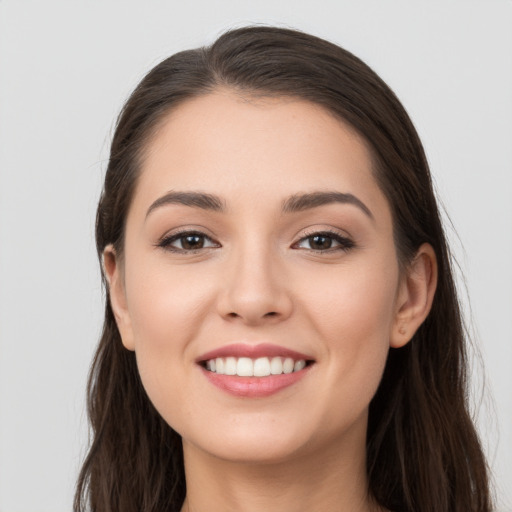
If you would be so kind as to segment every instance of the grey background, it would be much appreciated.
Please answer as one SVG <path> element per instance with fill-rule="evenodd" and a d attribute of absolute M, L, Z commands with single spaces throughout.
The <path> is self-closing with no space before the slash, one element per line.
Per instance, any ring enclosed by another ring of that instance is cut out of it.
<path fill-rule="evenodd" d="M 498 489 L 500 511 L 512 510 L 512 127 L 512 2 L 508 0 L 357 0 L 179 1 L 48 1 L 1 0 L 0 5 L 0 512 L 53 512 L 70 510 L 74 483 L 87 443 L 87 422 L 84 410 L 85 379 L 102 321 L 102 298 L 93 240 L 94 211 L 103 176 L 113 122 L 126 96 L 148 69 L 173 52 L 211 42 L 224 29 L 249 23 L 262 22 L 299 28 L 341 44 L 371 65 L 395 91 L 410 112 L 425 145 L 441 201 L 445 204 L 454 227 L 446 223 L 471 302 L 463 302 L 485 369 L 485 380 L 479 360 L 474 358 L 472 402 Z"/>

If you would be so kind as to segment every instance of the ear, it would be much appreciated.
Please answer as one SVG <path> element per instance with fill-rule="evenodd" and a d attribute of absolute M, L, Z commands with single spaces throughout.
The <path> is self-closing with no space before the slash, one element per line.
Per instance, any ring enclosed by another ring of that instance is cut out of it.
<path fill-rule="evenodd" d="M 120 333 L 123 345 L 129 350 L 134 351 L 134 343 L 132 327 L 127 305 L 123 275 L 121 263 L 115 251 L 114 247 L 110 244 L 103 250 L 103 264 L 104 270 L 108 283 L 108 290 L 111 307 L 113 311 L 117 326 Z"/>
<path fill-rule="evenodd" d="M 437 284 L 437 262 L 434 250 L 430 244 L 425 243 L 418 250 L 413 260 L 406 270 L 399 287 L 396 305 L 396 311 L 390 339 L 390 346 L 397 349 L 408 343 L 430 312 Z"/>

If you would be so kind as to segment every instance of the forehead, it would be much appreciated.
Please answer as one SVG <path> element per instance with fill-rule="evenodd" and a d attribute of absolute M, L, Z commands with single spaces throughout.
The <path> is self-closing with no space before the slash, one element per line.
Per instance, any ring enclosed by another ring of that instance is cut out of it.
<path fill-rule="evenodd" d="M 136 202 L 148 204 L 163 193 L 172 190 L 200 190 L 221 195 L 232 201 L 272 204 L 291 194 L 316 190 L 334 190 L 361 195 L 369 202 L 385 202 L 373 176 L 371 153 L 365 140 L 356 133 L 354 129 L 318 105 L 295 98 L 249 98 L 230 91 L 222 90 L 189 100 L 175 108 L 163 119 L 147 145 L 136 194 Z"/>

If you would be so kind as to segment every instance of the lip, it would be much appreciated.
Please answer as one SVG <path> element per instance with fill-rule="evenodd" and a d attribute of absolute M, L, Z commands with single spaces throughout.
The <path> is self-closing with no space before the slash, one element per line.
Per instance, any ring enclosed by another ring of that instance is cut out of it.
<path fill-rule="evenodd" d="M 257 398 L 267 397 L 297 383 L 309 373 L 311 366 L 306 366 L 304 369 L 294 372 L 288 374 L 272 375 L 264 377 L 244 377 L 228 375 L 222 375 L 209 371 L 202 367 L 200 367 L 204 375 L 209 381 L 212 384 L 223 391 L 236 397 Z"/>
<path fill-rule="evenodd" d="M 255 398 L 267 397 L 297 383 L 308 374 L 313 365 L 309 364 L 301 370 L 287 374 L 273 375 L 262 377 L 242 377 L 235 375 L 221 375 L 206 369 L 202 364 L 209 360 L 224 357 L 247 357 L 254 359 L 261 357 L 276 357 L 291 358 L 295 360 L 304 360 L 308 362 L 314 362 L 313 358 L 309 355 L 276 345 L 265 343 L 254 345 L 240 343 L 227 345 L 201 355 L 196 361 L 204 375 L 210 383 L 223 391 L 236 397 Z"/>
<path fill-rule="evenodd" d="M 224 346 L 206 353 L 196 359 L 196 363 L 200 363 L 220 357 L 247 357 L 254 359 L 261 357 L 289 357 L 295 360 L 301 360 L 312 361 L 315 359 L 309 355 L 298 352 L 287 348 L 272 344 L 264 343 L 253 345 L 239 343 Z"/>

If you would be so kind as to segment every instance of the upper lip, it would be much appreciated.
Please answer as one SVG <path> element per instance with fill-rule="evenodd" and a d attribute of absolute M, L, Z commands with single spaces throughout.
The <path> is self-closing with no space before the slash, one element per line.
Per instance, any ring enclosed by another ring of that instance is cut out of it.
<path fill-rule="evenodd" d="M 262 357 L 288 357 L 297 360 L 313 361 L 311 356 L 277 345 L 265 343 L 254 345 L 238 343 L 236 344 L 230 344 L 208 352 L 197 358 L 196 361 L 198 363 L 221 357 L 247 357 L 252 359 L 256 359 Z"/>

